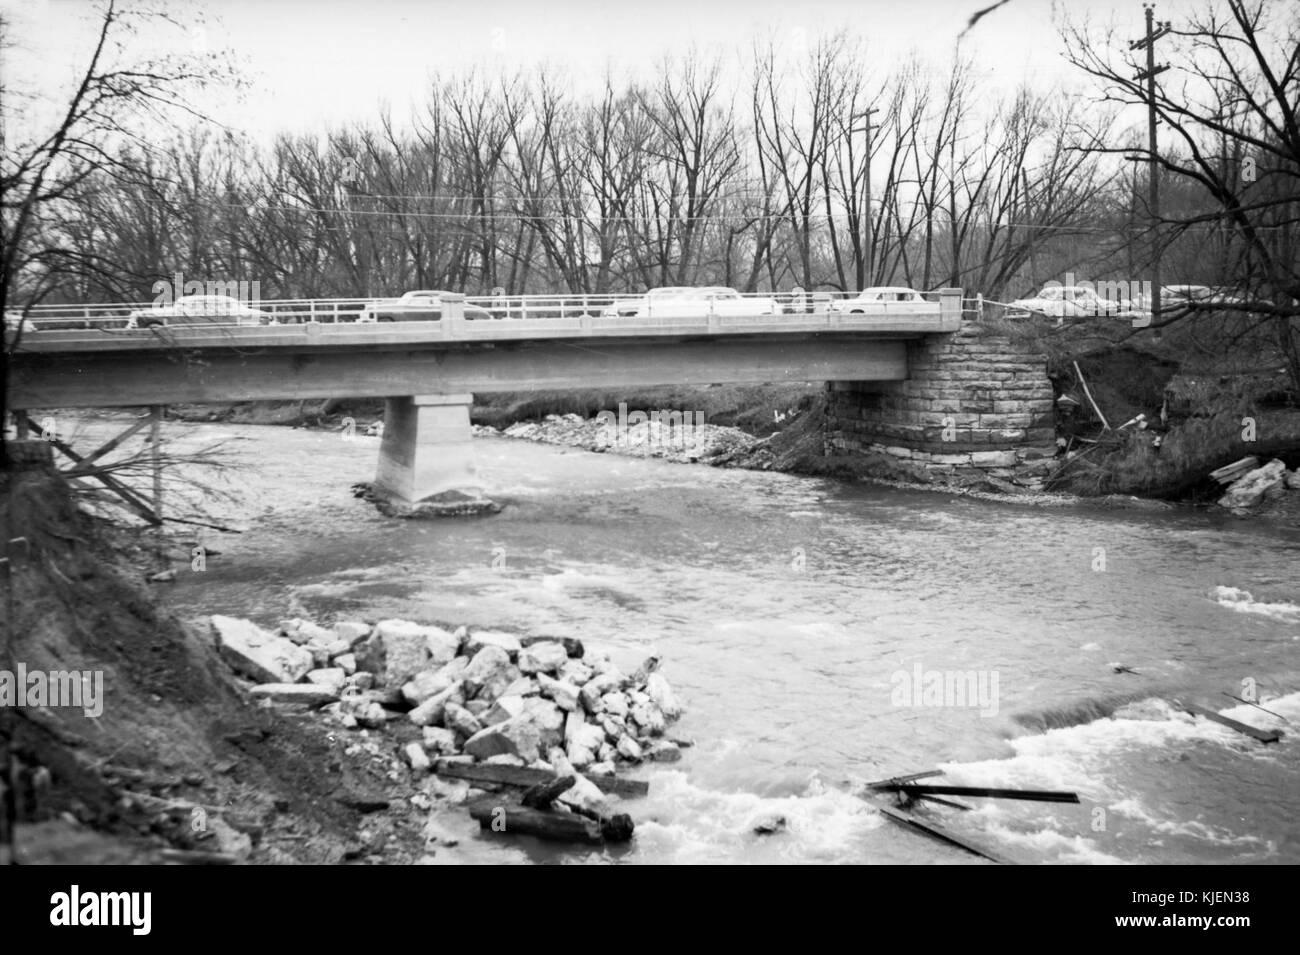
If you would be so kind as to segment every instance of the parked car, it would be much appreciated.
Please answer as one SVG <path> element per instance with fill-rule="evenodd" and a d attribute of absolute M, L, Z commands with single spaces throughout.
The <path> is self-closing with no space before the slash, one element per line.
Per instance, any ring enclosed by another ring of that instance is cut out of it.
<path fill-rule="evenodd" d="M 140 309 L 131 312 L 125 327 L 130 329 L 135 328 L 212 325 L 217 326 L 253 326 L 271 323 L 273 319 L 269 312 L 245 304 L 230 296 L 218 295 L 190 295 L 177 298 L 172 304 Z"/>
<path fill-rule="evenodd" d="M 907 314 L 931 311 L 936 310 L 936 305 L 926 300 L 921 293 L 913 289 L 904 287 L 871 287 L 861 291 L 852 298 L 833 300 L 829 303 L 829 310 L 833 312 L 842 312 L 852 314 Z"/>
<path fill-rule="evenodd" d="M 1169 306 L 1195 304 L 1204 305 L 1245 305 L 1251 300 L 1236 293 L 1232 290 L 1224 287 L 1212 287 L 1201 285 L 1169 285 L 1161 287 L 1162 305 Z"/>
<path fill-rule="evenodd" d="M 1096 316 L 1132 317 L 1141 313 L 1129 299 L 1108 299 L 1098 295 L 1094 289 L 1086 286 L 1050 286 L 1043 289 L 1035 296 L 1011 302 L 1009 307 L 1047 315 L 1058 318 Z"/>
<path fill-rule="evenodd" d="M 736 316 L 781 314 L 782 309 L 774 298 L 763 296 L 744 296 L 732 287 L 662 287 L 649 290 L 645 295 L 617 302 L 605 308 L 601 313 L 603 317 L 686 317 L 712 315 L 727 315 Z"/>
<path fill-rule="evenodd" d="M 413 290 L 405 293 L 398 298 L 373 301 L 363 305 L 358 322 L 382 322 L 439 321 L 442 316 L 442 298 L 450 293 L 443 290 Z M 465 303 L 463 317 L 467 320 L 483 320 L 495 317 L 489 312 L 481 307 Z"/>
<path fill-rule="evenodd" d="M 4 315 L 4 340 L 5 344 L 11 344 L 21 336 L 36 332 L 37 328 L 30 318 L 25 318 L 21 312 L 15 311 L 6 311 Z"/>

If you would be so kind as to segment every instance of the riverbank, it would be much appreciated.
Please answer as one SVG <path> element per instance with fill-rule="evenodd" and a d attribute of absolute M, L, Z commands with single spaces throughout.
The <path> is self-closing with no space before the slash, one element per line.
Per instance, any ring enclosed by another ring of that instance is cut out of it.
<path fill-rule="evenodd" d="M 426 844 L 427 806 L 407 766 L 364 732 L 350 740 L 302 712 L 275 712 L 251 703 L 203 631 L 160 608 L 144 579 L 156 570 L 154 547 L 138 533 L 103 525 L 77 510 L 64 480 L 42 464 L 38 453 L 29 464 L 0 475 L 0 527 L 7 538 L 25 541 L 9 572 L 14 600 L 5 603 L 5 628 L 12 642 L 0 670 L 27 675 L 27 704 L 0 706 L 3 735 L 17 783 L 13 854 L 19 864 L 414 863 L 441 851 Z M 54 692 L 64 676 L 76 683 L 76 706 Z"/>

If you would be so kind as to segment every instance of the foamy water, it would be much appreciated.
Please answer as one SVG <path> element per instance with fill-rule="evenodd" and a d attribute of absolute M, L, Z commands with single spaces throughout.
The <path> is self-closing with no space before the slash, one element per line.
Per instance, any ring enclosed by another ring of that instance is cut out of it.
<path fill-rule="evenodd" d="M 749 862 L 975 862 L 975 858 L 897 827 L 850 790 L 852 782 L 941 768 L 945 783 L 1074 790 L 1081 805 L 969 799 L 970 812 L 931 805 L 928 817 L 1018 861 L 1055 863 L 1300 862 L 1300 671 L 1294 655 L 1300 610 L 1300 535 L 1244 521 L 1218 525 L 1205 513 L 1034 509 L 904 490 L 847 486 L 777 474 L 725 471 L 493 439 L 478 440 L 480 475 L 506 508 L 494 518 L 432 522 L 387 521 L 349 493 L 350 483 L 372 478 L 378 442 L 275 428 L 218 426 L 188 440 L 231 439 L 247 463 L 232 482 L 243 503 L 217 506 L 215 516 L 248 529 L 238 537 L 197 530 L 195 538 L 220 551 L 202 575 L 182 572 L 169 598 L 181 614 L 232 613 L 272 623 L 284 616 L 406 618 L 578 637 L 630 668 L 655 651 L 688 710 L 675 732 L 696 741 L 679 763 L 634 770 L 651 784 L 650 797 L 626 804 L 639 826 L 631 849 L 577 855 L 486 844 L 460 812 L 446 815 L 469 855 L 488 861 Z M 893 677 L 918 672 L 997 677 L 997 715 L 951 700 L 895 696 Z M 1171 707 L 1174 697 L 1286 735 L 1268 746 Z M 1289 723 L 1226 698 L 1248 686 Z M 779 833 L 755 835 L 756 822 L 784 817 Z"/>

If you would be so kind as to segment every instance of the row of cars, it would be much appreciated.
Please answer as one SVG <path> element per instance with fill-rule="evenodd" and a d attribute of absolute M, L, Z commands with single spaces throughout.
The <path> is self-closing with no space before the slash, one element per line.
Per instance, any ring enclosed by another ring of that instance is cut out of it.
<path fill-rule="evenodd" d="M 745 295 L 728 287 L 665 287 L 648 290 L 645 294 L 599 306 L 602 318 L 666 318 L 705 315 L 761 316 L 820 310 L 853 314 L 903 314 L 934 309 L 918 291 L 900 287 L 871 287 L 853 296 L 839 299 L 814 299 L 809 296 L 786 296 L 786 303 L 774 296 Z M 197 325 L 250 326 L 280 324 L 281 315 L 223 295 L 192 295 L 180 297 L 168 304 L 133 310 L 125 320 L 126 329 Z M 359 307 L 355 321 L 365 323 L 436 321 L 442 319 L 445 290 L 412 290 L 399 297 L 368 302 Z M 462 307 L 465 320 L 486 320 L 521 313 L 517 306 L 491 304 L 487 307 L 466 302 Z"/>
<path fill-rule="evenodd" d="M 1117 293 L 1109 287 L 1104 287 L 1102 295 L 1094 285 L 1071 286 L 1052 283 L 1032 296 L 1008 303 L 1009 310 L 1040 314 L 1057 318 L 1108 316 L 1123 318 L 1150 317 L 1151 304 L 1142 295 L 1132 296 Z M 1229 289 L 1198 285 L 1161 285 L 1161 311 L 1191 307 L 1239 307 L 1249 304 L 1249 299 Z"/>
<path fill-rule="evenodd" d="M 823 294 L 745 295 L 730 287 L 664 287 L 652 289 L 641 295 L 595 306 L 605 318 L 667 318 L 706 315 L 731 316 L 757 316 L 815 312 L 892 316 L 931 312 L 936 305 L 914 289 L 896 286 L 871 287 L 845 297 L 834 298 Z M 259 326 L 299 320 L 293 313 L 283 316 L 224 295 L 189 295 L 168 304 L 131 311 L 124 327 L 141 329 L 186 325 Z M 1125 296 L 1106 286 L 1100 295 L 1095 285 L 1063 285 L 1051 283 L 1035 295 L 1009 302 L 1009 310 L 1060 318 L 1095 316 L 1134 317 L 1149 315 L 1149 303 Z M 412 290 L 399 297 L 364 302 L 355 310 L 357 323 L 436 321 L 442 319 L 444 298 L 450 293 L 439 290 Z M 1162 309 L 1184 306 L 1241 306 L 1249 300 L 1228 290 L 1198 285 L 1162 285 Z M 465 302 L 462 310 L 465 320 L 486 320 L 523 314 L 521 307 L 495 298 L 486 306 Z M 6 329 L 15 330 L 20 320 L 15 313 L 6 313 Z M 548 314 L 546 306 L 529 310 L 532 316 Z M 29 319 L 21 323 L 24 331 L 35 330 Z M 352 309 L 340 308 L 340 315 L 351 315 Z M 554 314 L 567 314 L 566 309 L 555 307 Z"/>

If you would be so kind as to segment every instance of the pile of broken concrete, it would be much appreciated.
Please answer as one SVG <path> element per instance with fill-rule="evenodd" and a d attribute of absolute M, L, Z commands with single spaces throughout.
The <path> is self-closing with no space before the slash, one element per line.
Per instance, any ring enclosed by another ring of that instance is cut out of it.
<path fill-rule="evenodd" d="M 1248 457 L 1224 467 L 1210 475 L 1228 486 L 1225 494 L 1218 500 L 1218 504 L 1235 512 L 1244 512 L 1265 502 L 1277 498 L 1287 491 L 1300 489 L 1300 469 L 1288 472 L 1285 463 L 1279 459 L 1274 459 L 1261 466 L 1256 458 Z"/>
<path fill-rule="evenodd" d="M 276 704 L 299 704 L 317 708 L 346 728 L 380 728 L 397 719 L 421 726 L 422 740 L 406 745 L 405 756 L 415 770 L 427 769 L 436 758 L 552 769 L 561 752 L 575 770 L 609 775 L 621 764 L 679 759 L 678 745 L 665 733 L 682 712 L 670 685 L 658 671 L 659 657 L 651 656 L 631 675 L 624 674 L 605 653 L 587 653 L 579 640 L 516 635 L 497 631 L 454 629 L 394 619 L 373 624 L 345 620 L 327 628 L 302 619 L 283 620 L 275 633 L 246 620 L 217 615 L 211 618 L 219 653 L 238 673 L 254 682 L 250 695 Z"/>

